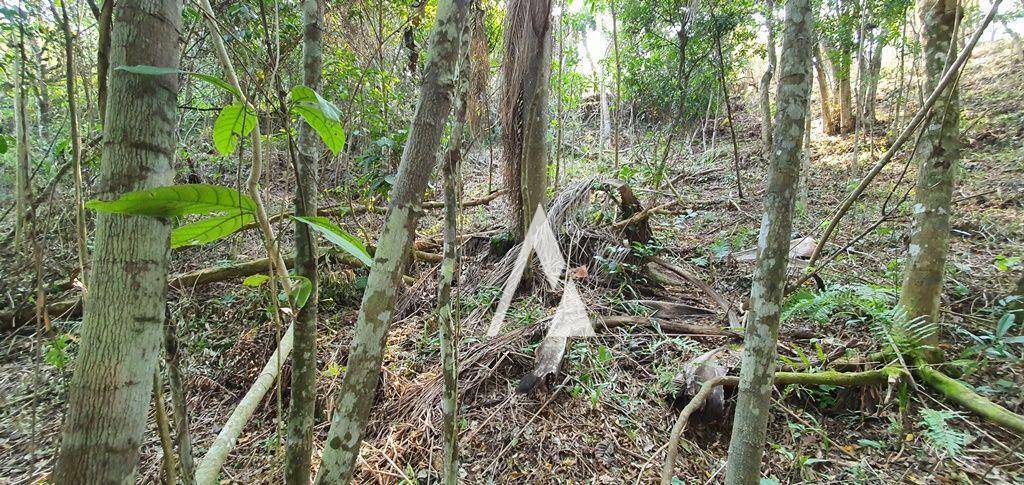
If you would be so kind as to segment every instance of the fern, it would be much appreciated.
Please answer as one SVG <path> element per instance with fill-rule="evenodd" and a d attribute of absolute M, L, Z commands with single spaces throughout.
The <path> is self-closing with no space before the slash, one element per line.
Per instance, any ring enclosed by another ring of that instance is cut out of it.
<path fill-rule="evenodd" d="M 905 311 L 900 308 L 896 308 L 888 312 L 888 318 L 875 320 L 869 325 L 877 340 L 885 343 L 886 350 L 893 350 L 905 355 L 910 355 L 934 348 L 930 344 L 926 343 L 927 339 L 938 331 L 938 323 L 930 322 L 923 318 L 907 319 Z"/>
<path fill-rule="evenodd" d="M 948 420 L 960 418 L 961 412 L 940 410 L 922 409 L 921 413 L 922 419 L 920 423 L 923 427 L 923 435 L 930 446 L 937 451 L 951 457 L 960 456 L 967 442 L 968 435 L 951 427 Z"/>
<path fill-rule="evenodd" d="M 837 285 L 818 293 L 807 290 L 801 290 L 793 294 L 786 303 L 782 315 L 783 321 L 793 318 L 804 318 L 820 324 L 829 323 L 838 317 L 856 321 L 871 321 L 890 318 L 890 313 L 896 298 L 895 289 L 862 285 Z"/>

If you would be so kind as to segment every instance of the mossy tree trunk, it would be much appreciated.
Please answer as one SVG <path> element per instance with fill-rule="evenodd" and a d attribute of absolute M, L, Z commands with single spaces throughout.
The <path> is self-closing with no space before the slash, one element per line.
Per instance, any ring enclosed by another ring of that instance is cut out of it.
<path fill-rule="evenodd" d="M 513 212 L 512 231 L 518 241 L 522 239 L 538 206 L 544 203 L 547 185 L 547 146 L 545 138 L 547 123 L 548 81 L 551 45 L 551 0 L 510 0 L 507 8 L 505 26 L 505 52 L 502 68 L 503 85 L 500 116 L 503 138 L 506 182 Z"/>
<path fill-rule="evenodd" d="M 285 482 L 294 485 L 305 485 L 309 484 L 316 396 L 318 292 L 317 249 L 315 236 L 308 225 L 296 222 L 295 233 L 295 273 L 308 279 L 311 284 L 311 293 L 306 303 L 297 313 L 294 332 L 293 366 L 287 432 Z M 314 218 L 317 214 L 318 182 L 318 162 L 322 149 L 316 134 L 309 125 L 303 122 L 299 127 L 296 166 L 297 180 L 294 205 L 296 215 Z M 303 0 L 303 85 L 319 92 L 321 84 L 322 55 L 323 9 L 322 0 Z"/>
<path fill-rule="evenodd" d="M 774 124 L 773 148 L 767 188 L 764 198 L 764 213 L 759 237 L 757 262 L 753 278 L 740 372 L 740 383 L 728 459 L 726 480 L 727 484 L 744 485 L 758 482 L 768 420 L 775 364 L 779 321 L 786 276 L 793 212 L 801 161 L 805 118 L 808 114 L 814 18 L 810 0 L 787 0 L 780 74 L 776 100 L 778 109 Z"/>
<path fill-rule="evenodd" d="M 949 243 L 951 200 L 955 173 L 959 158 L 960 144 L 958 128 L 959 110 L 956 84 L 952 83 L 937 99 L 928 120 L 923 124 L 918 151 L 918 177 L 915 190 L 908 255 L 899 304 L 905 310 L 907 319 L 921 319 L 937 323 Z M 918 7 L 922 30 L 922 39 L 925 70 L 924 88 L 926 92 L 934 90 L 947 67 L 949 51 L 958 8 L 956 0 L 923 0 Z M 935 344 L 938 340 L 938 334 L 930 336 L 926 343 Z M 928 361 L 939 358 L 938 352 L 928 352 Z"/>
<path fill-rule="evenodd" d="M 96 218 L 95 247 L 92 259 L 78 355 L 70 384 L 60 452 L 54 472 L 55 483 L 134 483 L 141 444 L 165 320 L 170 219 L 101 213 Z M 172 163 L 176 142 L 178 75 L 151 76 L 111 70 L 107 121 L 104 136 L 99 197 L 107 201 L 127 192 L 168 185 L 174 180 Z M 118 3 L 111 43 L 111 66 L 138 65 L 178 68 L 180 59 L 181 3 L 173 0 L 137 0 Z"/>
<path fill-rule="evenodd" d="M 378 242 L 352 339 L 345 375 L 335 400 L 334 412 L 316 483 L 329 484 L 348 484 L 352 479 L 363 433 L 377 389 L 385 341 L 393 315 L 396 298 L 422 206 L 422 197 L 438 157 L 437 153 L 445 123 L 451 109 L 457 61 L 469 0 L 441 0 L 437 7 L 437 17 L 427 50 L 419 99 L 393 189 L 385 226 Z"/>

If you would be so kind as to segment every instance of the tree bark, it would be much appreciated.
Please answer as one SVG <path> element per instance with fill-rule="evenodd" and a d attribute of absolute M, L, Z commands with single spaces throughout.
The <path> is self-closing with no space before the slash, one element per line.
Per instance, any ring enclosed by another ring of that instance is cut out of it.
<path fill-rule="evenodd" d="M 316 483 L 327 484 L 348 484 L 352 479 L 363 433 L 377 389 L 385 340 L 393 315 L 395 301 L 421 210 L 422 197 L 437 158 L 436 154 L 452 102 L 453 82 L 461 35 L 467 12 L 468 0 L 441 0 L 437 8 L 437 17 L 428 48 L 419 100 L 392 192 L 390 207 L 368 279 L 349 352 L 346 371 L 340 388 L 335 398 L 334 412 Z"/>
<path fill-rule="evenodd" d="M 65 53 L 65 74 L 72 154 L 74 172 L 76 232 L 76 240 L 78 251 L 79 271 L 84 281 L 86 277 L 86 262 L 88 258 L 87 240 L 85 230 L 85 218 L 83 197 L 82 158 L 82 149 L 81 138 L 78 120 L 78 111 L 75 84 L 75 69 L 74 44 L 75 40 L 70 26 L 70 22 L 65 1 L 60 3 L 60 19 L 65 41 L 64 47 Z M 56 18 L 58 13 L 52 1 L 51 6 Z"/>
<path fill-rule="evenodd" d="M 134 481 L 164 323 L 166 300 L 170 225 L 169 219 L 101 213 L 96 218 L 96 233 L 78 357 L 69 390 L 60 454 L 53 474 L 56 483 L 130 483 Z M 109 200 L 127 192 L 172 184 L 176 140 L 178 75 L 151 76 L 116 71 L 111 80 L 112 97 L 107 121 L 101 167 L 100 199 Z M 120 6 L 111 41 L 113 65 L 148 65 L 178 69 L 180 56 L 181 3 L 169 0 L 137 0 Z"/>
<path fill-rule="evenodd" d="M 99 113 L 99 121 L 101 126 L 105 125 L 105 119 L 109 72 L 110 58 L 112 16 L 113 9 L 115 2 L 124 0 L 104 0 L 97 19 L 98 25 L 97 70 L 97 93 Z"/>
<path fill-rule="evenodd" d="M 437 315 L 438 319 L 441 366 L 444 385 L 442 399 L 442 435 L 443 443 L 442 480 L 445 485 L 457 485 L 459 461 L 458 454 L 458 345 L 460 332 L 458 302 L 453 302 L 453 287 L 459 262 L 458 237 L 458 211 L 461 194 L 460 171 L 465 122 L 466 118 L 468 82 L 465 76 L 470 75 L 470 47 L 468 42 L 474 28 L 467 25 L 463 35 L 462 57 L 455 97 L 454 118 L 451 133 L 451 141 L 444 159 L 443 171 L 445 204 L 443 242 L 443 256 L 440 272 Z"/>
<path fill-rule="evenodd" d="M 31 208 L 31 193 L 29 125 L 25 83 L 26 79 L 25 67 L 26 61 L 24 25 L 27 21 L 23 13 L 19 18 L 18 37 L 18 50 L 15 54 L 15 64 L 14 69 L 15 75 L 14 99 L 15 108 L 14 119 L 17 150 L 15 171 L 16 199 L 15 244 L 23 244 L 27 242 L 29 235 L 29 216 Z"/>
<path fill-rule="evenodd" d="M 545 136 L 547 125 L 547 97 L 551 42 L 551 0 L 510 0 L 507 8 L 505 31 L 505 53 L 503 65 L 503 90 L 501 112 L 506 179 L 513 210 L 513 233 L 518 241 L 522 239 L 538 206 L 544 204 L 547 185 L 547 150 Z"/>
<path fill-rule="evenodd" d="M 777 65 L 775 45 L 774 26 L 774 0 L 765 0 L 765 24 L 767 31 L 766 53 L 767 65 L 760 81 L 760 105 L 762 118 L 761 135 L 765 152 L 770 151 L 772 144 L 772 134 L 770 89 L 772 77 Z"/>
<path fill-rule="evenodd" d="M 285 483 L 297 485 L 308 485 L 310 477 L 316 392 L 317 364 L 316 340 L 317 334 L 318 293 L 317 249 L 315 236 L 308 225 L 296 222 L 295 239 L 295 273 L 309 279 L 312 289 L 305 305 L 298 311 L 295 323 L 293 365 L 287 432 L 287 461 L 285 469 Z M 318 161 L 321 151 L 317 136 L 308 124 L 300 123 L 298 136 L 297 179 L 295 198 L 295 214 L 307 217 L 317 216 L 318 183 Z M 319 93 L 321 82 L 322 60 L 323 0 L 303 0 L 303 84 Z"/>
<path fill-rule="evenodd" d="M 838 134 L 838 121 L 833 111 L 833 106 L 830 94 L 830 90 L 824 65 L 824 57 L 819 43 L 815 45 L 815 56 L 816 60 L 814 64 L 817 75 L 817 82 L 819 90 L 821 114 L 824 134 L 833 135 Z"/>
<path fill-rule="evenodd" d="M 811 0 L 787 0 L 779 85 L 776 98 L 778 108 L 775 121 L 774 144 L 767 188 L 764 198 L 764 213 L 759 238 L 757 263 L 754 271 L 741 365 L 739 390 L 727 467 L 726 484 L 742 485 L 756 483 L 760 477 L 760 467 L 769 415 L 781 307 L 787 266 L 793 211 L 799 174 L 805 119 L 808 113 L 814 21 Z"/>
<path fill-rule="evenodd" d="M 908 320 L 920 319 L 937 323 L 945 266 L 949 245 L 950 215 L 954 176 L 958 164 L 960 147 L 958 127 L 959 111 L 957 86 L 954 82 L 944 90 L 935 103 L 930 122 L 923 123 L 918 152 L 918 177 L 915 192 L 907 262 L 900 298 L 900 304 Z M 925 70 L 924 89 L 929 92 L 937 86 L 945 71 L 958 8 L 956 0 L 925 0 L 920 4 L 919 13 L 923 28 L 922 41 Z M 932 351 L 925 357 L 932 362 L 940 357 L 939 352 Z M 926 343 L 937 344 L 938 338 L 937 332 L 926 339 Z"/>

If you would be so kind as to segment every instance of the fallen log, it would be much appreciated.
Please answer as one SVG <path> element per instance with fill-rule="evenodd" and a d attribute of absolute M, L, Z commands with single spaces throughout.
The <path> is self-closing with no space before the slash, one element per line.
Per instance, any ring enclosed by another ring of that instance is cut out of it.
<path fill-rule="evenodd" d="M 1009 430 L 1024 434 L 1024 417 L 1009 410 L 979 395 L 959 381 L 946 375 L 936 368 L 920 360 L 914 372 L 921 381 L 937 391 L 949 400 L 958 404 L 984 418 Z"/>

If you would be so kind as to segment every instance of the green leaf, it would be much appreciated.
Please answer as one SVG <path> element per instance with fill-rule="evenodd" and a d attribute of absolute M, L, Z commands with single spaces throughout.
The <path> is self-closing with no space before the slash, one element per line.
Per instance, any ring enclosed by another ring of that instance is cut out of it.
<path fill-rule="evenodd" d="M 307 302 L 312 292 L 312 283 L 307 277 L 299 275 L 290 275 L 289 277 L 294 283 L 292 287 L 292 297 L 294 301 L 296 309 L 302 309 Z"/>
<path fill-rule="evenodd" d="M 291 218 L 308 225 L 313 229 L 320 233 L 329 241 L 348 253 L 361 261 L 367 266 L 372 266 L 372 258 L 362 242 L 357 238 L 348 233 L 324 217 L 304 217 L 294 216 Z"/>
<path fill-rule="evenodd" d="M 318 134 L 334 155 L 338 154 L 345 144 L 345 135 L 340 119 L 340 111 L 331 103 L 313 90 L 305 86 L 297 85 L 290 92 L 290 109 L 305 120 Z"/>
<path fill-rule="evenodd" d="M 210 75 L 173 68 L 144 65 L 135 65 L 131 66 L 120 66 L 114 69 L 121 71 L 137 74 L 155 76 L 173 74 L 183 74 L 206 82 L 223 89 L 233 94 L 236 98 L 241 99 L 241 93 L 225 80 Z"/>
<path fill-rule="evenodd" d="M 215 147 L 220 154 L 225 156 L 234 152 L 237 148 L 240 138 L 249 134 L 256 125 L 256 114 L 251 110 L 244 107 L 240 104 L 232 104 L 223 108 L 213 124 L 213 136 Z"/>
<path fill-rule="evenodd" d="M 113 201 L 106 201 L 95 199 L 88 201 L 84 206 L 100 212 L 161 217 L 170 217 L 194 214 L 208 214 L 218 212 L 254 212 L 256 207 L 255 202 L 250 198 L 231 188 L 220 186 L 201 184 L 186 184 L 160 187 L 154 189 L 130 192 Z"/>
<path fill-rule="evenodd" d="M 240 212 L 230 214 L 205 218 L 176 228 L 171 232 L 171 248 L 204 244 L 216 241 L 236 232 L 241 228 L 256 221 L 254 215 L 250 212 Z"/>
<path fill-rule="evenodd" d="M 259 287 L 264 283 L 269 280 L 269 276 L 262 274 L 256 274 L 248 277 L 243 280 L 242 285 L 250 287 Z"/>
<path fill-rule="evenodd" d="M 5 154 L 6 154 L 9 148 L 8 141 L 7 137 L 5 136 L 0 135 L 0 155 Z"/>

